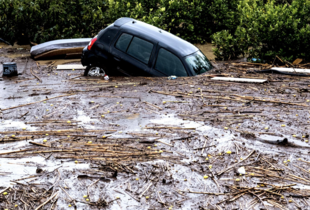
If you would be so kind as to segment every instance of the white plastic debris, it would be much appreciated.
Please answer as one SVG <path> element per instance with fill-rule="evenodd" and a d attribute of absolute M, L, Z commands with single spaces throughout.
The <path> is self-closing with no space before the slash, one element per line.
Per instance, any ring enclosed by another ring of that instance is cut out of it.
<path fill-rule="evenodd" d="M 284 72 L 289 72 L 296 73 L 294 72 L 299 73 L 310 73 L 310 69 L 306 69 L 290 68 L 284 68 L 278 67 L 274 67 L 270 69 Z"/>
<path fill-rule="evenodd" d="M 238 82 L 253 83 L 264 83 L 268 81 L 264 79 L 259 79 L 243 78 L 239 78 L 223 77 L 213 77 L 215 78 L 211 78 L 211 80 L 227 81 L 234 82 Z"/>
<path fill-rule="evenodd" d="M 109 76 L 107 75 L 105 75 L 104 78 L 105 80 L 109 80 Z"/>
<path fill-rule="evenodd" d="M 244 167 L 240 167 L 239 169 L 238 167 L 238 173 L 241 174 L 246 174 L 245 168 Z"/>
<path fill-rule="evenodd" d="M 80 65 L 57 65 L 57 70 L 66 70 L 79 69 L 83 69 L 81 70 L 86 69 L 86 66 L 83 66 L 79 64 Z"/>

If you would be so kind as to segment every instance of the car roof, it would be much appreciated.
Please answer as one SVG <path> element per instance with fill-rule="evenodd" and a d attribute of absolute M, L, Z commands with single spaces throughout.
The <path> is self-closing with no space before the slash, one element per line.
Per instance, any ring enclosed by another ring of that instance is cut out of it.
<path fill-rule="evenodd" d="M 126 31 L 130 32 L 131 31 L 151 37 L 151 38 L 156 40 L 163 45 L 165 45 L 169 47 L 168 51 L 169 50 L 173 51 L 181 56 L 185 56 L 193 53 L 199 50 L 197 47 L 190 43 L 164 30 L 143 22 L 130 18 L 120 18 L 114 22 L 114 26 L 119 27 L 120 27 Z"/>

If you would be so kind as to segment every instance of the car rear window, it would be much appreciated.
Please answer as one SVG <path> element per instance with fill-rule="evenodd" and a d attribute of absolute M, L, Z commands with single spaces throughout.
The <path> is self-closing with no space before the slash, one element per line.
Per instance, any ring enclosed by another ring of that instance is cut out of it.
<path fill-rule="evenodd" d="M 149 62 L 149 58 L 150 58 L 153 47 L 153 44 L 149 42 L 144 40 L 137 37 L 134 37 L 128 49 L 127 53 L 137 59 L 146 64 Z"/>
<path fill-rule="evenodd" d="M 181 61 L 177 56 L 170 52 L 162 48 L 159 51 L 155 67 L 155 69 L 169 76 L 173 75 L 178 76 L 188 76 L 186 71 Z"/>
<path fill-rule="evenodd" d="M 126 52 L 126 51 L 131 40 L 133 36 L 125 33 L 123 33 L 119 38 L 115 46 L 118 49 L 124 52 Z"/>
<path fill-rule="evenodd" d="M 108 48 L 110 45 L 110 43 L 117 33 L 118 31 L 118 29 L 112 25 L 108 27 L 102 32 L 102 34 L 99 33 L 99 37 L 98 38 L 103 44 L 108 50 Z"/>

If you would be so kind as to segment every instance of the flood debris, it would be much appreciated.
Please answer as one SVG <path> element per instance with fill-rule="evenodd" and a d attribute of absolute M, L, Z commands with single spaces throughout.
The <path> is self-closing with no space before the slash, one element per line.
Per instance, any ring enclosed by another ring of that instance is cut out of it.
<path fill-rule="evenodd" d="M 22 75 L 0 83 L 0 107 L 1 111 L 0 122 L 0 209 L 135 209 L 297 209 L 307 209 L 310 201 L 309 142 L 309 82 L 306 78 L 287 75 L 266 73 L 262 74 L 254 73 L 253 69 L 260 71 L 266 68 L 271 68 L 269 64 L 255 64 L 244 62 L 216 63 L 217 67 L 208 74 L 195 77 L 180 77 L 176 80 L 169 80 L 165 77 L 110 77 L 109 81 L 99 77 L 84 77 L 82 69 L 71 66 L 80 64 L 72 62 L 69 70 L 57 71 L 57 62 L 51 61 L 46 64 L 38 64 L 30 58 Z M 212 80 L 215 74 L 233 78 L 266 79 L 267 83 L 242 83 Z M 25 65 L 26 60 L 19 58 L 14 62 Z M 293 65 L 305 65 L 301 62 Z M 3 61 L 8 58 L 0 57 Z"/>
<path fill-rule="evenodd" d="M 3 65 L 3 69 L 2 73 L 3 72 L 2 76 L 6 76 L 10 77 L 12 76 L 16 76 L 18 75 L 17 66 L 15 62 L 6 62 L 1 65 Z"/>
<path fill-rule="evenodd" d="M 253 83 L 264 83 L 268 81 L 264 79 L 256 79 L 240 78 L 224 77 L 214 77 L 210 79 L 212 80 L 227 81 L 234 82 L 238 82 Z"/>
<path fill-rule="evenodd" d="M 240 169 L 239 167 L 237 172 L 240 174 L 245 175 L 246 173 L 245 168 L 244 167 L 240 167 Z"/>
<path fill-rule="evenodd" d="M 57 70 L 73 70 L 77 69 L 78 70 L 82 70 L 86 68 L 87 67 L 85 67 L 81 65 L 57 65 Z"/>

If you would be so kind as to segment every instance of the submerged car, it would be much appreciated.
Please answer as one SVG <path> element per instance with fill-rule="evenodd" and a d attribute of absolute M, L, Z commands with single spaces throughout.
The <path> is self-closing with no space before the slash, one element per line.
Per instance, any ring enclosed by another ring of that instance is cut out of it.
<path fill-rule="evenodd" d="M 212 65 L 203 53 L 196 47 L 190 43 L 166 31 L 140 21 L 130 18 L 120 18 L 112 24 L 98 33 L 83 50 L 81 61 L 82 65 L 86 67 L 84 74 L 86 76 L 92 76 L 98 74 L 138 76 L 193 76 L 201 74 L 212 69 Z"/>

